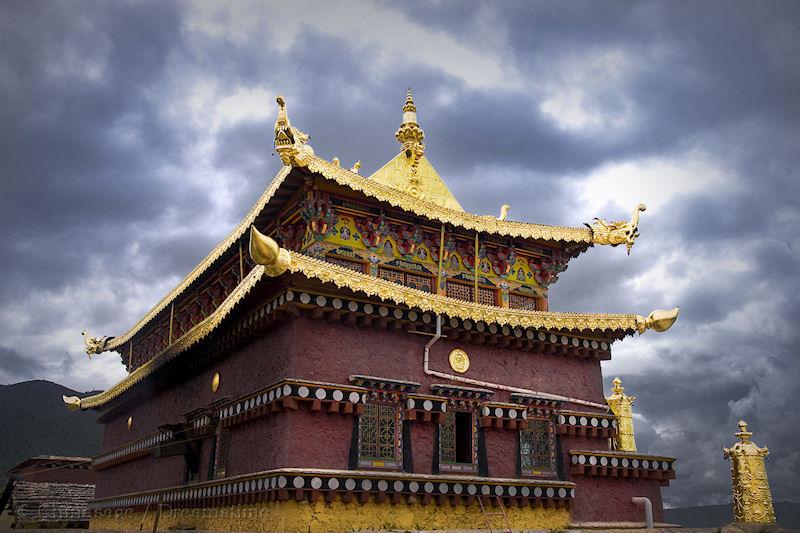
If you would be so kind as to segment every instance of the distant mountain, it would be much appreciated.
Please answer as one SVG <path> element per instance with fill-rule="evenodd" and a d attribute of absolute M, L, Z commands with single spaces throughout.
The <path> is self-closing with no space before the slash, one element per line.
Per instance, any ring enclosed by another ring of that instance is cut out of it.
<path fill-rule="evenodd" d="M 723 505 L 691 507 L 670 509 L 665 509 L 665 520 L 669 523 L 674 523 L 689 528 L 721 527 L 733 521 L 733 513 L 731 504 Z M 785 528 L 794 529 L 800 529 L 800 503 L 794 502 L 775 502 L 774 507 L 778 523 Z"/>
<path fill-rule="evenodd" d="M 97 413 L 93 411 L 72 412 L 67 410 L 62 401 L 62 395 L 73 396 L 84 396 L 92 393 L 81 393 L 48 381 L 36 380 L 9 385 L 0 385 L 0 480 L 4 486 L 8 470 L 29 457 L 41 455 L 92 456 L 98 453 L 101 443 L 101 425 L 96 423 Z"/>

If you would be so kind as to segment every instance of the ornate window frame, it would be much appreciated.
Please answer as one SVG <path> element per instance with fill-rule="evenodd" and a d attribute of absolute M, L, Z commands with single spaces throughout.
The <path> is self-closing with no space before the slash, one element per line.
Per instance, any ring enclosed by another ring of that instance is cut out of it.
<path fill-rule="evenodd" d="M 444 422 L 440 423 L 438 427 L 439 435 L 438 455 L 439 471 L 442 473 L 454 473 L 473 474 L 478 472 L 478 419 L 476 410 L 460 402 L 456 403 L 451 401 L 446 410 Z M 455 433 L 455 417 L 458 412 L 467 413 L 471 416 L 471 446 L 472 444 L 471 457 L 472 461 L 469 463 L 462 463 L 451 460 L 446 460 L 444 456 L 445 447 L 451 448 L 453 457 L 455 454 L 455 440 L 457 437 Z M 452 425 L 451 431 L 445 426 Z M 452 439 L 450 443 L 444 441 Z"/>
<path fill-rule="evenodd" d="M 370 397 L 364 405 L 364 412 L 359 416 L 358 439 L 358 453 L 357 464 L 359 468 L 402 469 L 402 411 L 400 402 Z M 393 428 L 386 431 L 391 431 L 391 442 L 392 456 L 379 454 L 365 455 L 364 446 L 365 446 L 364 437 L 366 431 L 374 431 L 375 447 L 387 446 L 386 442 L 381 443 L 381 433 L 390 421 Z M 374 428 L 370 428 L 371 421 L 367 417 L 375 417 Z"/>
<path fill-rule="evenodd" d="M 521 475 L 525 477 L 550 477 L 556 475 L 555 431 L 553 418 L 529 413 L 527 418 L 528 424 L 527 428 L 519 431 L 519 462 Z M 549 465 L 542 465 L 538 469 L 536 464 L 531 464 L 531 454 L 540 457 L 545 456 L 549 458 Z M 544 452 L 530 449 L 538 443 L 546 442 L 548 450 Z M 525 453 L 527 447 L 528 453 Z"/>

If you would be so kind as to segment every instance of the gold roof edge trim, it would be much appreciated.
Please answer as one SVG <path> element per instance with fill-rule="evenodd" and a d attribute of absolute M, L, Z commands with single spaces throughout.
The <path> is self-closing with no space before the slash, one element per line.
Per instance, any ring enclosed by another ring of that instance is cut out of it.
<path fill-rule="evenodd" d="M 291 262 L 288 267 L 290 271 L 323 281 L 333 283 L 338 287 L 344 287 L 386 300 L 435 313 L 489 323 L 530 328 L 551 329 L 563 329 L 587 331 L 623 331 L 631 335 L 639 330 L 637 326 L 641 318 L 634 314 L 597 314 L 523 310 L 498 307 L 464 301 L 415 289 L 304 255 L 290 250 Z"/>
<path fill-rule="evenodd" d="M 651 329 L 662 330 L 644 322 L 652 320 L 633 314 L 597 314 L 566 312 L 532 311 L 503 308 L 468 302 L 411 288 L 355 271 L 292 251 L 286 250 L 290 260 L 281 262 L 291 272 L 377 297 L 438 314 L 504 325 L 545 329 L 561 329 L 585 331 L 621 331 L 629 335 Z M 83 398 L 63 396 L 64 402 L 69 409 L 90 409 L 100 407 L 122 394 L 172 358 L 186 350 L 210 334 L 264 276 L 270 269 L 259 263 L 223 302 L 216 311 L 155 357 L 138 368 L 121 381 L 99 394 Z"/>
<path fill-rule="evenodd" d="M 211 315 L 199 323 L 165 349 L 159 354 L 136 369 L 122 380 L 105 391 L 95 395 L 83 398 L 63 396 L 63 400 L 69 409 L 88 409 L 100 407 L 123 393 L 152 373 L 158 368 L 175 356 L 186 350 L 209 335 L 262 278 L 265 270 L 263 266 L 257 265 L 231 293 Z"/>
<path fill-rule="evenodd" d="M 283 166 L 271 183 L 245 217 L 229 234 L 223 241 L 219 244 L 177 285 L 168 293 L 129 330 L 124 334 L 108 341 L 99 352 L 112 351 L 126 343 L 158 314 L 162 311 L 190 285 L 195 281 L 235 242 L 244 234 L 260 212 L 266 205 L 291 171 L 292 167 Z"/>
<path fill-rule="evenodd" d="M 397 189 L 378 183 L 325 160 L 317 156 L 312 155 L 306 157 L 304 166 L 311 171 L 319 174 L 328 179 L 409 212 L 445 223 L 481 232 L 525 238 L 593 244 L 593 233 L 590 228 L 553 226 L 523 222 L 500 220 L 451 209 L 417 198 Z"/>

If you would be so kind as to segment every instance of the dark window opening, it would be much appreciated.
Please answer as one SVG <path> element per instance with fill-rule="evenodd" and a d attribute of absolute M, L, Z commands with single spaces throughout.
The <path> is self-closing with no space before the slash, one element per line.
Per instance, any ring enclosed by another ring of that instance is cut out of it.
<path fill-rule="evenodd" d="M 471 413 L 465 412 L 455 412 L 455 432 L 456 436 L 455 451 L 456 462 L 461 463 L 472 463 L 472 452 L 473 448 L 472 437 L 472 417 Z"/>

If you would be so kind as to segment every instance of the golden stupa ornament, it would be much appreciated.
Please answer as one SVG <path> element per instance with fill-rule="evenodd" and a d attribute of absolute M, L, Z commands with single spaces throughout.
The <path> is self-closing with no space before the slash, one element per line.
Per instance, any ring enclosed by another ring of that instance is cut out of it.
<path fill-rule="evenodd" d="M 632 406 L 636 398 L 625 394 L 619 376 L 613 380 L 612 395 L 606 398 L 608 404 L 617 419 L 617 435 L 614 442 L 616 450 L 623 451 L 636 451 L 633 422 L 632 410 Z"/>
<path fill-rule="evenodd" d="M 747 431 L 749 425 L 743 420 L 738 423 L 739 431 L 734 435 L 741 440 L 735 443 L 731 448 L 723 448 L 724 457 L 731 460 L 732 494 L 732 501 L 735 521 L 746 523 L 776 523 L 775 515 L 765 467 L 764 457 L 768 455 L 768 447 L 760 448 L 750 440 L 752 436 L 752 432 Z"/>
<path fill-rule="evenodd" d="M 408 178 L 408 183 L 407 192 L 413 196 L 418 198 L 422 198 L 422 191 L 420 182 L 417 172 L 420 162 L 425 152 L 424 139 L 424 132 L 420 127 L 417 121 L 416 107 L 414 103 L 411 89 L 409 87 L 403 110 L 403 121 L 395 136 L 398 142 L 402 144 L 402 148 L 410 166 L 411 172 Z"/>

